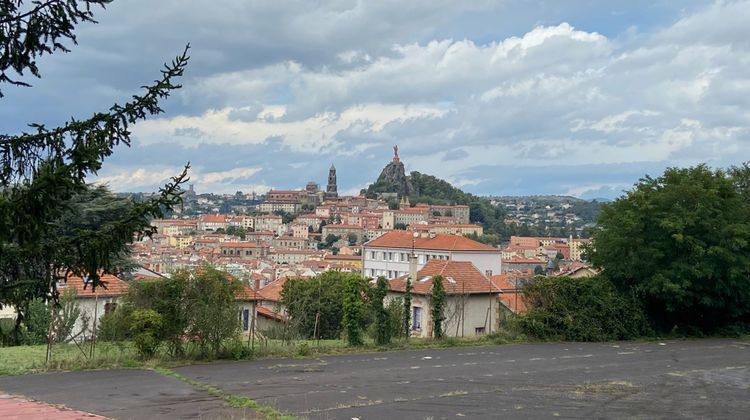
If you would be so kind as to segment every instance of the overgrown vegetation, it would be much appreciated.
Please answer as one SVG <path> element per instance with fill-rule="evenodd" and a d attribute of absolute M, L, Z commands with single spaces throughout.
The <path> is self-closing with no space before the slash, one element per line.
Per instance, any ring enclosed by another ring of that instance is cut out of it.
<path fill-rule="evenodd" d="M 359 346 L 363 344 L 363 328 L 364 320 L 363 297 L 366 293 L 369 286 L 361 280 L 360 276 L 347 276 L 344 284 L 343 315 L 343 321 L 344 331 L 347 342 L 350 346 Z"/>
<path fill-rule="evenodd" d="M 443 277 L 438 275 L 432 278 L 432 296 L 430 300 L 431 306 L 431 313 L 433 325 L 433 337 L 437 339 L 441 339 L 444 337 L 443 326 L 443 322 L 445 318 L 444 311 L 444 307 L 446 294 L 443 282 Z"/>
<path fill-rule="evenodd" d="M 668 168 L 660 178 L 644 177 L 626 195 L 603 207 L 589 252 L 591 263 L 604 269 L 604 274 L 623 293 L 634 292 L 659 330 L 668 331 L 676 328 L 685 331 L 695 330 L 709 333 L 730 325 L 750 325 L 750 166 L 746 164 L 726 171 L 712 170 L 704 165 L 688 168 Z"/>
<path fill-rule="evenodd" d="M 183 357 L 185 342 L 195 343 L 201 358 L 212 358 L 227 350 L 238 333 L 239 327 L 235 294 L 241 285 L 226 274 L 205 265 L 193 273 L 185 270 L 174 273 L 170 278 L 148 281 L 133 282 L 123 304 L 118 306 L 116 310 L 104 316 L 100 324 L 99 337 L 103 340 L 119 341 L 132 338 L 142 358 L 152 358 L 162 344 L 167 344 L 168 353 L 174 357 Z"/>
<path fill-rule="evenodd" d="M 377 278 L 376 289 L 372 301 L 374 312 L 375 310 L 375 326 L 376 330 L 375 335 L 375 343 L 379 345 L 386 345 L 390 343 L 392 335 L 392 323 L 390 315 L 384 304 L 384 300 L 387 293 L 388 284 L 386 279 L 382 276 Z"/>
<path fill-rule="evenodd" d="M 516 327 L 523 334 L 547 340 L 582 341 L 601 341 L 629 339 L 646 336 L 651 333 L 649 322 L 640 302 L 635 295 L 619 292 L 609 280 L 601 276 L 574 279 L 566 277 L 537 277 L 526 285 L 523 290 L 526 303 L 530 308 L 528 312 L 515 320 Z"/>

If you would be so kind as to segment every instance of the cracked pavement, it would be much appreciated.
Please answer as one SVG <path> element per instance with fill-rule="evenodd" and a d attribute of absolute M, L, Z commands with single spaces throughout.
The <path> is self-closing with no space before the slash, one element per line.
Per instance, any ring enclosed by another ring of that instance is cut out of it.
<path fill-rule="evenodd" d="M 656 342 L 583 343 L 557 343 L 456 348 L 373 353 L 315 358 L 214 363 L 182 367 L 174 370 L 191 379 L 220 388 L 226 393 L 245 396 L 297 417 L 314 419 L 487 418 L 571 417 L 576 418 L 743 418 L 750 411 L 750 342 L 731 338 Z M 109 417 L 124 418 L 164 417 L 185 418 L 252 418 L 255 414 L 250 411 L 225 407 L 219 399 L 177 380 L 144 370 L 110 370 L 101 371 L 40 374 L 0 379 L 0 390 Z"/>

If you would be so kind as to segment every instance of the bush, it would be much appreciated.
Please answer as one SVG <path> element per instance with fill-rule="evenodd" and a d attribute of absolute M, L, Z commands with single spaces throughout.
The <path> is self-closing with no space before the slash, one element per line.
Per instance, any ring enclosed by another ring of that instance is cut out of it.
<path fill-rule="evenodd" d="M 130 305 L 118 305 L 115 310 L 104 315 L 98 323 L 98 332 L 97 336 L 99 340 L 115 342 L 132 339 L 131 315 L 135 309 Z"/>
<path fill-rule="evenodd" d="M 47 342 L 50 319 L 51 319 L 49 306 L 42 300 L 40 299 L 34 299 L 29 303 L 25 318 L 23 322 L 26 327 L 27 335 L 26 333 L 27 344 L 35 345 L 36 344 L 43 344 Z"/>
<path fill-rule="evenodd" d="M 155 355 L 162 341 L 164 325 L 164 320 L 163 316 L 154 310 L 142 309 L 138 309 L 133 311 L 130 317 L 130 330 L 133 337 L 134 344 L 140 356 L 144 358 L 149 358 Z"/>
<path fill-rule="evenodd" d="M 566 277 L 538 277 L 524 287 L 523 291 L 529 309 L 528 313 L 519 317 L 513 324 L 522 333 L 542 339 L 574 341 L 601 341 L 630 339 L 650 333 L 650 327 L 641 303 L 634 296 L 619 292 L 605 277 L 596 277 L 573 279 Z"/>

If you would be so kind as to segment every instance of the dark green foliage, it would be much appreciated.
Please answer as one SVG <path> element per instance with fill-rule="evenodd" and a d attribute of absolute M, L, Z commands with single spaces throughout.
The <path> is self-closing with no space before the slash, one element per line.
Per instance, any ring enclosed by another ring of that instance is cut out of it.
<path fill-rule="evenodd" d="M 384 299 L 387 293 L 388 287 L 388 281 L 383 277 L 378 277 L 377 284 L 373 298 L 372 303 L 375 313 L 375 326 L 376 330 L 375 339 L 376 344 L 381 345 L 386 345 L 390 343 L 392 331 L 391 320 L 388 310 L 384 307 Z"/>
<path fill-rule="evenodd" d="M 409 276 L 406 281 L 405 288 L 405 292 L 402 298 L 403 307 L 402 320 L 402 329 L 404 337 L 408 339 L 411 333 L 411 329 L 412 293 L 412 280 Z"/>
<path fill-rule="evenodd" d="M 633 295 L 618 291 L 609 280 L 601 276 L 575 279 L 564 277 L 538 277 L 522 288 L 529 311 L 516 320 L 517 327 L 525 334 L 543 339 L 573 341 L 602 341 L 630 339 L 646 335 L 650 332 L 648 321 L 640 303 Z"/>
<path fill-rule="evenodd" d="M 82 196 L 91 192 L 86 183 L 87 177 L 94 175 L 102 168 L 103 160 L 112 154 L 118 145 L 130 145 L 130 127 L 138 121 L 162 112 L 159 102 L 180 86 L 172 82 L 182 75 L 188 62 L 187 49 L 162 71 L 162 75 L 140 95 L 133 96 L 131 101 L 121 105 L 115 104 L 106 112 L 101 112 L 83 120 L 72 118 L 60 127 L 48 128 L 42 124 L 30 124 L 31 131 L 14 135 L 0 134 L 0 306 L 13 305 L 18 311 L 17 326 L 22 325 L 30 302 L 35 298 L 59 300 L 55 284 L 69 273 L 90 278 L 93 288 L 102 286 L 100 274 L 115 272 L 132 239 L 153 233 L 149 220 L 162 215 L 181 202 L 181 184 L 187 181 L 187 169 L 173 179 L 154 198 L 134 204 L 116 216 L 69 228 L 62 220 L 74 212 Z M 66 41 L 75 42 L 75 24 L 93 20 L 91 5 L 105 5 L 107 0 L 56 0 L 32 2 L 26 7 L 23 0 L 0 2 L 0 44 L 3 52 L 0 56 L 0 83 L 26 84 L 12 79 L 8 72 L 39 74 L 36 61 L 41 55 L 68 50 L 62 43 Z"/>
<path fill-rule="evenodd" d="M 162 342 L 164 323 L 163 317 L 156 311 L 145 309 L 137 309 L 131 313 L 129 325 L 134 344 L 139 354 L 144 358 L 149 358 L 154 356 Z"/>
<path fill-rule="evenodd" d="M 118 342 L 132 339 L 130 323 L 134 307 L 130 305 L 118 305 L 115 310 L 106 314 L 99 320 L 98 325 L 97 339 L 103 341 Z M 163 334 L 163 332 L 169 325 L 168 321 L 164 321 L 167 326 L 162 331 L 163 337 L 168 337 L 168 334 Z"/>
<path fill-rule="evenodd" d="M 329 271 L 321 274 L 312 279 L 292 279 L 285 282 L 281 294 L 281 302 L 287 310 L 291 328 L 296 335 L 303 338 L 314 338 L 316 314 L 320 313 L 319 325 L 317 338 L 328 339 L 334 339 L 340 336 L 343 313 L 343 295 L 345 274 L 337 272 Z"/>
<path fill-rule="evenodd" d="M 433 336 L 437 339 L 442 339 L 444 335 L 443 328 L 443 322 L 445 318 L 444 313 L 444 307 L 446 294 L 442 276 L 434 276 L 432 279 L 431 315 L 433 324 Z"/>
<path fill-rule="evenodd" d="M 226 229 L 225 233 L 229 235 L 238 236 L 241 240 L 245 240 L 247 231 L 244 227 L 230 226 Z"/>
<path fill-rule="evenodd" d="M 475 197 L 456 188 L 446 181 L 433 176 L 414 171 L 410 173 L 409 178 L 414 189 L 414 195 L 409 199 L 416 198 L 422 201 L 414 201 L 414 203 L 419 202 L 427 202 L 431 204 L 437 204 L 450 203 L 467 205 L 474 201 Z M 424 201 L 421 199 L 426 199 L 429 201 Z"/>
<path fill-rule="evenodd" d="M 598 227 L 593 233 L 593 246 L 587 253 L 592 263 L 605 269 L 604 273 L 621 290 L 635 290 L 643 300 L 649 314 L 660 329 L 669 330 L 676 326 L 710 331 L 732 322 L 750 320 L 750 202 L 747 191 L 748 169 L 746 165 L 728 171 L 714 171 L 704 165 L 683 169 L 671 168 L 658 178 L 644 177 L 626 195 L 611 203 L 603 205 Z"/>
<path fill-rule="evenodd" d="M 203 356 L 217 356 L 226 341 L 236 336 L 239 330 L 240 324 L 237 314 L 237 305 L 235 301 L 235 294 L 241 287 L 240 283 L 229 278 L 228 274 L 219 271 L 211 267 L 204 266 L 187 279 L 187 286 L 184 297 L 184 307 L 188 325 L 187 332 L 193 341 L 199 344 Z"/>
<path fill-rule="evenodd" d="M 178 271 L 170 277 L 152 281 L 136 281 L 132 282 L 125 300 L 127 305 L 133 308 L 154 310 L 163 317 L 164 323 L 161 333 L 160 339 L 165 341 L 173 355 L 178 356 L 183 353 L 182 343 L 184 335 L 188 328 L 188 316 L 185 298 L 190 273 L 186 271 Z M 108 331 L 107 335 L 113 337 L 123 337 L 124 331 Z M 119 308 L 114 312 L 122 311 L 123 322 L 128 319 L 124 316 L 133 309 Z M 111 321 L 116 325 L 121 321 L 116 318 Z"/>
<path fill-rule="evenodd" d="M 408 226 L 406 224 L 402 223 L 395 223 L 393 227 L 397 230 L 406 230 Z"/>
<path fill-rule="evenodd" d="M 26 336 L 28 344 L 43 344 L 47 342 L 48 331 L 51 318 L 51 314 L 49 306 L 41 299 L 34 299 L 28 306 L 27 315 L 24 321 L 27 333 Z"/>
<path fill-rule="evenodd" d="M 292 222 L 296 218 L 296 214 L 289 213 L 283 210 L 277 210 L 273 213 L 282 217 L 282 223 L 284 224 L 288 224 Z"/>
<path fill-rule="evenodd" d="M 349 245 L 352 246 L 356 245 L 358 241 L 358 236 L 354 233 L 349 233 L 347 236 L 347 240 Z"/>
<path fill-rule="evenodd" d="M 343 325 L 346 339 L 350 346 L 359 346 L 363 344 L 363 331 L 362 326 L 364 318 L 363 299 L 364 292 L 363 287 L 364 285 L 359 276 L 347 276 L 344 283 L 343 318 Z"/>
<path fill-rule="evenodd" d="M 404 326 L 403 328 L 405 314 L 404 313 L 404 303 L 402 298 L 394 298 L 389 301 L 385 308 L 388 315 L 390 330 L 390 337 L 400 338 L 404 337 Z"/>
<path fill-rule="evenodd" d="M 543 267 L 540 265 L 538 265 L 534 267 L 534 274 L 538 276 L 540 275 L 544 275 L 545 271 Z"/>
<path fill-rule="evenodd" d="M 319 248 L 324 249 L 330 249 L 333 245 L 335 243 L 341 239 L 341 237 L 337 235 L 332 234 L 328 234 L 324 240 L 319 244 Z"/>

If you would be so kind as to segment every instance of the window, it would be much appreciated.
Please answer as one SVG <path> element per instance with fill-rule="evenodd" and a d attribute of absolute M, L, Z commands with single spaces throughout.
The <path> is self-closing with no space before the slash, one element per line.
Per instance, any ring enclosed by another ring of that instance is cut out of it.
<path fill-rule="evenodd" d="M 389 252 L 388 255 L 388 259 L 389 261 L 393 261 L 393 252 Z"/>
<path fill-rule="evenodd" d="M 475 335 L 484 335 L 485 333 L 485 327 L 476 327 L 475 330 Z"/>
<path fill-rule="evenodd" d="M 370 254 L 370 258 L 373 260 L 377 259 L 376 258 L 376 253 L 373 251 L 371 251 Z"/>
<path fill-rule="evenodd" d="M 392 271 L 390 270 L 388 270 L 388 277 L 389 279 L 393 278 L 392 273 Z"/>
<path fill-rule="evenodd" d="M 413 307 L 412 322 L 412 330 L 414 331 L 421 330 L 422 314 L 422 308 L 420 307 L 415 306 Z"/>

